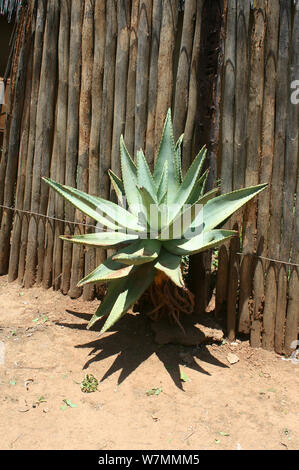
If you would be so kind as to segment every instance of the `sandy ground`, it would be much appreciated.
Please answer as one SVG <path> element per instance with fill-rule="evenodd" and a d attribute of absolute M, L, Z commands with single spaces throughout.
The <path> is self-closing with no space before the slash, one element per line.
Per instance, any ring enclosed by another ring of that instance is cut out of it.
<path fill-rule="evenodd" d="M 299 408 L 298 391 L 299 365 L 264 350 L 251 349 L 246 341 L 235 344 L 214 344 L 198 347 L 184 347 L 176 345 L 159 346 L 154 342 L 149 322 L 144 315 L 126 315 L 112 331 L 99 339 L 99 331 L 87 331 L 85 325 L 99 302 L 86 303 L 82 300 L 72 300 L 59 293 L 36 288 L 24 290 L 17 283 L 7 284 L 7 277 L 0 277 L 0 449 L 74 449 L 121 450 L 126 449 L 163 450 L 240 449 L 299 449 Z M 93 374 L 99 381 L 98 392 L 83 393 L 80 385 L 86 374 Z M 239 361 L 232 365 L 226 360 L 229 353 L 237 354 Z M 155 394 L 146 394 L 153 389 L 157 390 Z"/>

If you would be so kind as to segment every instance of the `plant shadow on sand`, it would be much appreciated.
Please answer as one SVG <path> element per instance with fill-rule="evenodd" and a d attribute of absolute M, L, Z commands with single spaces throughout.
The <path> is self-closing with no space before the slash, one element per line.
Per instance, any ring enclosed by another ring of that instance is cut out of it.
<path fill-rule="evenodd" d="M 181 356 L 183 352 L 191 352 L 193 358 L 197 358 L 204 362 L 223 368 L 229 367 L 220 361 L 212 355 L 207 347 L 203 344 L 198 347 L 188 347 L 175 344 L 159 345 L 154 342 L 149 319 L 145 315 L 137 314 L 130 314 L 124 316 L 113 328 L 111 332 L 106 334 L 98 339 L 84 344 L 76 345 L 75 348 L 84 348 L 91 349 L 89 354 L 90 358 L 83 366 L 84 370 L 88 369 L 91 364 L 95 362 L 104 360 L 112 356 L 117 355 L 115 361 L 100 380 L 102 382 L 117 371 L 121 371 L 118 380 L 119 385 L 135 370 L 154 353 L 164 365 L 176 386 L 184 392 L 183 385 L 180 376 L 180 366 L 186 365 Z M 85 330 L 88 322 L 90 318 L 90 314 L 67 310 L 68 313 L 80 319 L 86 320 L 86 323 L 58 323 L 62 326 L 74 329 Z M 193 360 L 187 367 L 207 375 L 212 375 Z M 99 331 L 103 324 L 104 320 L 100 321 L 93 327 L 93 331 Z"/>

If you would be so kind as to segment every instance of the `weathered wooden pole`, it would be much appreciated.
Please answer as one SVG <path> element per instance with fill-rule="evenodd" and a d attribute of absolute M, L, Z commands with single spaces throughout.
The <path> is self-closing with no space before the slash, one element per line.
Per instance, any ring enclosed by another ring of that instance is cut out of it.
<path fill-rule="evenodd" d="M 26 81 L 27 61 L 28 61 L 31 32 L 31 23 L 32 17 L 27 9 L 23 12 L 25 19 L 22 30 L 22 42 L 18 59 L 18 66 L 16 74 L 16 81 L 14 95 L 13 113 L 10 126 L 9 139 L 5 177 L 3 204 L 8 207 L 12 207 L 14 202 L 14 191 L 17 174 L 20 139 L 20 134 L 22 126 L 22 120 Z M 3 209 L 2 216 L 0 236 L 0 274 L 6 274 L 8 271 L 10 248 L 10 235 L 12 227 L 13 213 L 10 209 Z"/>
<path fill-rule="evenodd" d="M 82 33 L 82 59 L 81 88 L 79 108 L 79 140 L 78 153 L 77 176 L 77 183 L 76 187 L 81 191 L 88 192 L 89 168 L 89 152 L 91 121 L 91 95 L 92 89 L 93 67 L 94 31 L 94 22 L 93 18 L 94 10 L 94 3 L 90 0 L 85 0 Z M 84 249 L 81 245 L 74 244 L 73 249 L 71 277 L 69 294 L 72 298 L 76 298 L 80 296 L 82 292 L 82 288 L 77 287 L 77 283 L 84 277 L 85 267 Z M 75 229 L 75 234 L 83 234 L 86 230 L 81 224 L 89 222 L 81 211 L 76 210 L 75 215 L 75 220 L 78 224 Z"/>
<path fill-rule="evenodd" d="M 71 0 L 71 7 L 70 45 L 69 60 L 68 87 L 67 133 L 66 138 L 66 155 L 65 184 L 72 187 L 76 187 L 76 177 L 78 154 L 79 130 L 79 110 L 81 79 L 82 47 L 82 28 L 84 5 L 84 0 Z M 70 286 L 73 246 L 68 242 L 64 242 L 63 247 L 62 275 L 61 284 L 61 289 L 64 294 L 68 293 Z M 65 203 L 65 219 L 69 221 L 74 221 L 75 213 L 74 207 L 70 203 Z M 65 224 L 65 235 L 73 234 L 73 225 Z"/>

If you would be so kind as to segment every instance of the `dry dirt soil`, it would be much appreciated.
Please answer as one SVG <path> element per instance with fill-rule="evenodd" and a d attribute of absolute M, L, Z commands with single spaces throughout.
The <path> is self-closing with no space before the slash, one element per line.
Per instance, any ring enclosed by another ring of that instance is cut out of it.
<path fill-rule="evenodd" d="M 36 288 L 24 290 L 16 283 L 8 284 L 6 277 L 0 277 L 0 449 L 65 449 L 128 450 L 135 449 L 154 450 L 248 449 L 299 449 L 299 414 L 298 391 L 299 365 L 270 352 L 250 348 L 247 342 L 213 344 L 197 347 L 184 347 L 177 345 L 160 346 L 155 344 L 149 321 L 145 316 L 136 314 L 126 315 L 111 332 L 99 338 L 99 331 L 87 331 L 86 325 L 98 302 L 87 303 L 82 300 L 72 300 L 59 293 Z M 93 374 L 99 381 L 98 391 L 83 394 L 80 385 L 86 374 Z M 237 354 L 239 361 L 233 365 L 226 359 L 229 353 Z"/>

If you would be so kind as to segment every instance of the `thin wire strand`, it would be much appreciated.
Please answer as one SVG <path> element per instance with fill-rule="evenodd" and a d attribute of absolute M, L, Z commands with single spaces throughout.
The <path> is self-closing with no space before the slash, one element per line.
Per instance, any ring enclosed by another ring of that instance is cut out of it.
<path fill-rule="evenodd" d="M 41 214 L 29 211 L 27 211 L 15 208 L 2 205 L 0 205 L 0 208 L 13 211 L 35 216 L 44 218 L 68 224 L 86 226 L 84 227 L 99 228 L 96 226 L 91 224 L 87 224 L 78 222 L 70 221 L 53 217 L 49 216 L 50 215 Z"/>
<path fill-rule="evenodd" d="M 241 256 L 245 256 L 249 255 L 257 258 L 272 262 L 280 264 L 288 265 L 296 267 L 299 267 L 299 264 L 288 262 L 278 260 L 261 256 L 250 253 L 237 253 L 237 255 Z"/>

